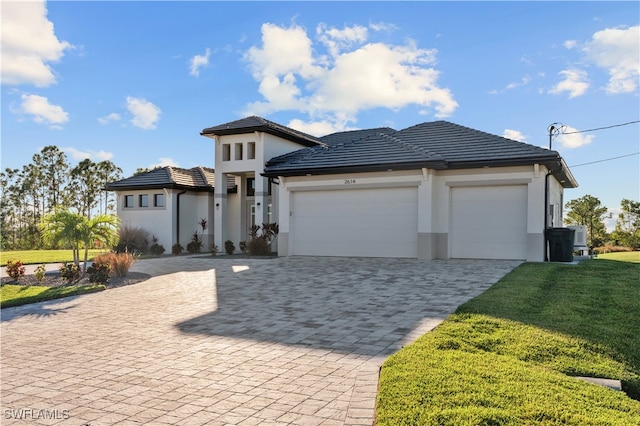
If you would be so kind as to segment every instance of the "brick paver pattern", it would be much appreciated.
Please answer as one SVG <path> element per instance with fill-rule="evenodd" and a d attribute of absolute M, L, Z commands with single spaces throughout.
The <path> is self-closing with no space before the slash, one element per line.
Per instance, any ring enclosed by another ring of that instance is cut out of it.
<path fill-rule="evenodd" d="M 151 278 L 141 283 L 87 295 L 1 310 L 1 390 L 2 424 L 126 425 L 130 424 L 177 425 L 372 425 L 374 418 L 379 367 L 387 356 L 436 326 L 461 303 L 481 293 L 520 263 L 512 261 L 424 261 L 405 259 L 309 258 L 244 259 L 181 256 L 142 260 L 132 270 L 152 274 Z"/>

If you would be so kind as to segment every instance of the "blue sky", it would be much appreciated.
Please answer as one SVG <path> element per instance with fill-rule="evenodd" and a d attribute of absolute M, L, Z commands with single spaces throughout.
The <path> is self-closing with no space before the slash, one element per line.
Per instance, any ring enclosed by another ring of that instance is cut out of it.
<path fill-rule="evenodd" d="M 22 167 L 45 145 L 56 145 L 66 152 L 72 165 L 87 157 L 95 161 L 110 159 L 130 176 L 137 168 L 164 165 L 188 166 L 214 166 L 212 141 L 199 135 L 201 129 L 254 114 L 319 136 L 341 130 L 387 126 L 399 129 L 423 122 L 441 119 L 547 148 L 549 124 L 560 122 L 568 133 L 639 121 L 640 6 L 638 2 L 129 2 L 2 2 L 2 167 Z M 589 194 L 597 197 L 614 212 L 622 198 L 640 199 L 640 123 L 606 129 L 558 136 L 552 143 L 570 166 L 598 162 L 571 168 L 581 187 L 565 191 L 565 201 Z"/>

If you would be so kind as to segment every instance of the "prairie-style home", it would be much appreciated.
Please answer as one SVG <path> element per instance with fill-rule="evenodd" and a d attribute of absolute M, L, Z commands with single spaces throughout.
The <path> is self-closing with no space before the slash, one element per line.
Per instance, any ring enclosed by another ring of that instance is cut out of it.
<path fill-rule="evenodd" d="M 207 218 L 210 225 L 206 243 L 213 242 L 221 249 L 227 239 L 237 244 L 247 239 L 250 225 L 278 222 L 277 255 L 396 257 L 427 259 L 472 258 L 541 261 L 545 259 L 545 228 L 562 226 L 563 189 L 577 187 L 577 182 L 558 152 L 508 139 L 445 121 L 426 122 L 400 130 L 385 127 L 336 133 L 317 138 L 257 116 L 253 116 L 203 129 L 201 133 L 215 144 L 214 168 L 177 169 L 169 167 L 111 183 L 106 188 L 118 193 L 118 214 L 125 224 L 146 227 L 167 248 L 179 241 L 185 247 L 201 218 Z M 162 200 L 162 205 L 156 205 L 156 195 Z"/>

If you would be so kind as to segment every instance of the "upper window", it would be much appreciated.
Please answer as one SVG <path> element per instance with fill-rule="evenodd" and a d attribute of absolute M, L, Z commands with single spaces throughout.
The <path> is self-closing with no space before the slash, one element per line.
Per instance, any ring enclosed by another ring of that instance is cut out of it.
<path fill-rule="evenodd" d="M 243 160 L 243 144 L 241 143 L 236 143 L 234 148 L 235 150 L 235 155 L 234 159 L 238 161 L 241 160 Z"/>
<path fill-rule="evenodd" d="M 124 207 L 127 208 L 133 208 L 134 206 L 134 196 L 132 195 L 125 195 L 124 198 Z"/>
<path fill-rule="evenodd" d="M 154 207 L 164 207 L 165 205 L 165 195 L 163 194 L 154 194 Z"/>
<path fill-rule="evenodd" d="M 230 161 L 231 159 L 231 149 L 230 144 L 223 144 L 222 147 L 222 161 Z"/>
<path fill-rule="evenodd" d="M 248 142 L 247 147 L 247 159 L 251 160 L 255 159 L 256 151 L 255 153 L 256 147 L 256 143 L 254 142 Z"/>
<path fill-rule="evenodd" d="M 149 205 L 149 199 L 148 194 L 142 194 L 140 195 L 139 196 L 139 207 L 148 207 Z"/>

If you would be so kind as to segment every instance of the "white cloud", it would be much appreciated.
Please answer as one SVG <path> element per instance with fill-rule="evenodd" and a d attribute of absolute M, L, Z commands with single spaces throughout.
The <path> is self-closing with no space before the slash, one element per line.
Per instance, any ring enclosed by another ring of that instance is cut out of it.
<path fill-rule="evenodd" d="M 113 153 L 107 152 L 102 150 L 98 151 L 90 150 L 80 150 L 73 147 L 62 147 L 61 150 L 69 155 L 76 160 L 81 161 L 85 159 L 89 159 L 92 161 L 97 162 L 111 160 L 113 157 Z"/>
<path fill-rule="evenodd" d="M 179 167 L 179 164 L 172 159 L 173 158 L 165 157 L 160 157 L 157 162 L 148 166 L 149 170 L 157 167 L 167 167 L 165 166 Z"/>
<path fill-rule="evenodd" d="M 137 98 L 129 96 L 126 98 L 128 111 L 134 115 L 130 122 L 135 126 L 147 130 L 156 128 L 157 122 L 161 113 L 160 108 L 143 98 Z"/>
<path fill-rule="evenodd" d="M 558 74 L 564 77 L 564 79 L 548 92 L 552 94 L 560 94 L 568 91 L 570 99 L 583 95 L 589 87 L 588 77 L 586 71 L 575 69 L 563 70 Z"/>
<path fill-rule="evenodd" d="M 521 142 L 526 142 L 527 139 L 525 135 L 520 132 L 521 131 L 510 129 L 505 129 L 502 136 L 506 138 Z"/>
<path fill-rule="evenodd" d="M 201 67 L 206 67 L 209 63 L 210 53 L 211 53 L 209 48 L 207 47 L 204 55 L 196 55 L 191 58 L 190 75 L 195 76 L 199 76 L 199 72 Z"/>
<path fill-rule="evenodd" d="M 569 126 L 565 126 L 562 133 L 558 135 L 558 136 L 553 143 L 555 145 L 559 145 L 564 148 L 571 149 L 580 147 L 591 143 L 594 137 L 593 135 L 589 135 L 582 133 L 574 133 L 571 132 L 577 132 L 578 130 L 574 128 Z M 565 133 L 572 133 L 571 135 Z"/>
<path fill-rule="evenodd" d="M 306 122 L 299 119 L 293 119 L 288 123 L 288 127 L 313 135 L 318 137 L 341 131 L 352 130 L 352 129 L 345 127 L 345 123 L 338 123 L 332 120 L 327 120 Z"/>
<path fill-rule="evenodd" d="M 66 113 L 61 106 L 51 104 L 47 98 L 42 96 L 31 94 L 21 94 L 22 103 L 18 109 L 13 109 L 12 112 L 22 114 L 26 114 L 31 115 L 33 120 L 38 123 L 46 124 L 55 129 L 60 129 L 62 124 L 67 122 L 69 120 L 67 111 Z"/>
<path fill-rule="evenodd" d="M 335 57 L 342 51 L 355 45 L 360 44 L 366 41 L 368 37 L 368 29 L 365 27 L 357 25 L 350 27 L 346 27 L 342 30 L 327 27 L 326 24 L 320 23 L 316 30 L 319 41 L 323 43 L 327 48 L 332 56 Z"/>
<path fill-rule="evenodd" d="M 98 118 L 98 122 L 102 125 L 106 125 L 110 123 L 115 121 L 119 121 L 121 119 L 121 115 L 117 113 L 111 113 L 103 117 Z"/>
<path fill-rule="evenodd" d="M 577 45 L 578 44 L 576 40 L 568 40 L 563 43 L 564 48 L 569 49 L 569 50 L 575 48 Z"/>
<path fill-rule="evenodd" d="M 599 67 L 604 68 L 610 76 L 606 91 L 612 94 L 634 92 L 638 86 L 638 78 L 640 74 L 640 25 L 628 28 L 610 28 L 597 32 L 592 36 L 592 40 L 587 43 L 583 50 L 589 60 Z"/>
<path fill-rule="evenodd" d="M 56 78 L 49 64 L 60 60 L 65 50 L 73 47 L 69 42 L 58 40 L 55 34 L 53 23 L 47 19 L 47 11 L 44 1 L 7 2 L 3 1 L 1 17 L 1 65 L 2 69 L 1 76 L 2 84 L 14 85 L 25 84 L 32 84 L 39 87 L 44 87 L 56 83 Z"/>
<path fill-rule="evenodd" d="M 531 77 L 529 76 L 523 76 L 519 82 L 512 82 L 507 85 L 504 90 L 512 90 L 526 85 L 530 83 L 531 81 Z M 494 93 L 493 94 L 502 92 L 504 91 L 495 91 L 495 90 L 490 93 Z"/>
<path fill-rule="evenodd" d="M 320 45 L 327 49 L 328 54 L 318 53 L 304 28 L 294 25 L 288 28 L 267 23 L 262 26 L 262 46 L 250 48 L 245 55 L 264 100 L 248 104 L 245 113 L 262 115 L 284 110 L 295 110 L 308 114 L 311 119 L 305 126 L 321 128 L 326 125 L 338 129 L 356 120 L 358 113 L 363 110 L 377 108 L 386 108 L 397 110 L 412 104 L 435 111 L 436 118 L 450 116 L 458 106 L 450 90 L 439 86 L 438 81 L 440 73 L 435 68 L 437 50 L 431 49 L 420 49 L 412 40 L 400 45 L 368 42 L 368 28 L 360 26 L 347 27 L 337 29 L 321 24 L 316 29 L 316 35 Z"/>

